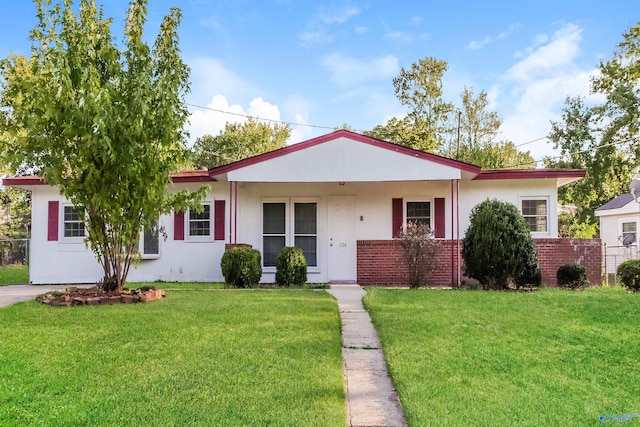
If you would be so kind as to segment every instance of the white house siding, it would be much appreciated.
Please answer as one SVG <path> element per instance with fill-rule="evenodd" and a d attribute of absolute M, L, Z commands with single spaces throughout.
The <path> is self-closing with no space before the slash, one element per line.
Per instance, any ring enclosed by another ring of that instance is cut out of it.
<path fill-rule="evenodd" d="M 549 201 L 547 209 L 548 215 L 548 233 L 532 233 L 534 238 L 556 238 L 558 234 L 557 197 L 556 179 L 521 179 L 517 180 L 494 180 L 460 181 L 460 233 L 462 238 L 470 223 L 470 215 L 473 207 L 485 200 L 495 198 L 513 204 L 521 211 L 521 200 L 526 199 L 545 198 Z"/>
<path fill-rule="evenodd" d="M 628 247 L 623 247 L 620 238 L 622 234 L 622 222 L 636 222 L 637 231 L 640 233 L 640 213 L 630 211 L 637 208 L 634 203 L 619 209 L 600 213 L 600 234 L 601 240 L 605 248 L 605 265 L 607 274 L 615 274 L 617 268 L 620 264 L 628 259 L 638 259 L 640 255 L 638 248 L 638 241 Z"/>
<path fill-rule="evenodd" d="M 238 183 L 237 235 L 233 230 L 233 243 L 248 243 L 262 252 L 262 201 L 284 201 L 291 203 L 298 201 L 316 201 L 318 212 L 318 248 L 318 268 L 309 268 L 309 282 L 325 282 L 329 280 L 327 265 L 329 243 L 328 226 L 328 202 L 330 197 L 341 196 L 353 196 L 355 203 L 355 240 L 388 240 L 392 238 L 392 198 L 401 198 L 405 200 L 427 200 L 431 201 L 435 198 L 445 198 L 445 239 L 452 239 L 452 214 L 454 215 L 453 238 L 457 238 L 456 211 L 452 212 L 451 193 L 453 184 L 455 197 L 456 181 L 441 181 L 387 182 L 374 183 L 358 182 L 347 182 L 341 185 L 337 182 L 329 183 Z M 548 213 L 548 232 L 538 237 L 557 237 L 556 180 L 547 179 L 543 180 L 507 181 L 502 180 L 490 181 L 460 182 L 460 238 L 468 227 L 471 209 L 488 197 L 501 199 L 520 207 L 521 197 L 543 197 L 549 200 Z M 265 268 L 262 278 L 262 282 L 273 282 L 275 278 L 275 270 Z"/>
<path fill-rule="evenodd" d="M 32 209 L 32 240 L 30 262 L 30 281 L 35 284 L 74 283 L 91 283 L 100 280 L 103 275 L 101 267 L 93 254 L 82 241 L 70 243 L 61 238 L 56 241 L 47 241 L 48 220 L 48 201 L 68 202 L 58 194 L 57 188 L 44 185 L 33 186 Z M 223 281 L 220 269 L 220 260 L 224 250 L 225 241 L 213 241 L 195 242 L 189 240 L 185 231 L 185 241 L 175 241 L 173 214 L 161 216 L 159 223 L 165 230 L 168 238 L 165 242 L 160 236 L 160 258 L 142 260 L 136 268 L 131 268 L 128 281 Z M 211 202 L 222 199 L 227 200 L 225 237 L 228 233 L 228 184 L 210 183 L 212 190 L 204 201 Z M 173 184 L 173 190 L 198 189 L 200 184 Z M 59 221 L 58 225 L 59 233 L 63 226 Z"/>

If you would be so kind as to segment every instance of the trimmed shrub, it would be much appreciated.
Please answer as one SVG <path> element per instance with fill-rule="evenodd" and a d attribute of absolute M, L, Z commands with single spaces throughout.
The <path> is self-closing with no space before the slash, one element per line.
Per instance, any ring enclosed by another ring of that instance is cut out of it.
<path fill-rule="evenodd" d="M 285 247 L 281 249 L 276 260 L 276 274 L 275 279 L 277 284 L 281 286 L 302 285 L 307 282 L 307 262 L 302 250 L 296 247 Z"/>
<path fill-rule="evenodd" d="M 242 247 L 235 247 L 225 252 L 222 257 L 221 262 L 221 269 L 227 285 L 236 288 L 248 288 L 257 286 L 262 275 L 261 262 L 261 255 L 259 251 L 255 249 Z"/>
<path fill-rule="evenodd" d="M 581 288 L 588 286 L 588 277 L 586 268 L 584 266 L 575 264 L 567 264 L 559 267 L 556 277 L 557 279 L 557 285 L 560 287 L 564 287 L 575 290 Z"/>
<path fill-rule="evenodd" d="M 463 240 L 462 255 L 464 262 L 464 270 L 466 275 L 477 280 L 482 284 L 484 289 L 507 289 L 511 286 L 518 288 L 526 286 L 539 286 L 541 281 L 536 248 L 532 238 L 528 224 L 516 207 L 512 204 L 493 199 L 488 199 L 473 208 L 470 217 L 470 225 L 466 232 Z"/>
<path fill-rule="evenodd" d="M 618 281 L 622 283 L 628 290 L 635 292 L 640 290 L 640 260 L 634 259 L 625 261 L 619 265 L 616 272 Z"/>
<path fill-rule="evenodd" d="M 439 242 L 433 238 L 433 234 L 428 226 L 409 222 L 400 234 L 396 240 L 400 246 L 402 255 L 401 260 L 407 272 L 408 286 L 413 289 L 426 285 L 429 277 L 435 268 L 437 255 L 440 248 Z"/>

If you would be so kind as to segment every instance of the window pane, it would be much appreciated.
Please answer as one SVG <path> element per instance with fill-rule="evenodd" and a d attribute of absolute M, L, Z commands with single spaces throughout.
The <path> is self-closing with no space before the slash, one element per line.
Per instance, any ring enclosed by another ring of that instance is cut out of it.
<path fill-rule="evenodd" d="M 207 219 L 207 221 L 197 220 L 199 221 L 191 221 L 189 225 L 189 236 L 210 236 L 210 223 Z"/>
<path fill-rule="evenodd" d="M 64 229 L 63 228 L 64 237 L 85 237 L 85 227 L 84 223 L 80 219 L 79 210 L 72 206 L 65 206 L 63 211 L 63 215 Z"/>
<path fill-rule="evenodd" d="M 623 233 L 635 233 L 636 231 L 636 224 L 637 223 L 633 222 L 622 223 L 622 229 Z"/>
<path fill-rule="evenodd" d="M 64 225 L 64 237 L 85 237 L 85 230 L 83 222 L 66 222 Z"/>
<path fill-rule="evenodd" d="M 210 210 L 211 206 L 209 205 L 203 205 L 204 209 L 200 214 L 196 211 L 190 211 L 190 220 L 210 220 Z"/>
<path fill-rule="evenodd" d="M 316 203 L 295 203 L 294 210 L 295 219 L 294 232 L 296 234 L 316 234 L 317 226 L 317 214 Z"/>
<path fill-rule="evenodd" d="M 415 224 L 428 226 L 429 227 L 431 226 L 430 215 L 431 213 L 430 208 L 431 202 L 407 202 L 406 207 L 407 212 L 406 219 L 407 223 L 411 222 Z"/>
<path fill-rule="evenodd" d="M 317 266 L 317 236 L 295 236 L 295 246 L 302 249 L 304 255 L 306 259 L 308 266 L 315 267 Z"/>
<path fill-rule="evenodd" d="M 200 236 L 211 236 L 211 206 L 208 204 L 203 204 L 203 211 L 199 213 L 194 210 L 189 210 L 189 236 L 197 237 Z"/>
<path fill-rule="evenodd" d="M 263 236 L 263 262 L 265 267 L 276 266 L 276 259 L 280 251 L 285 245 L 285 236 Z"/>
<path fill-rule="evenodd" d="M 79 221 L 79 214 L 78 210 L 71 206 L 65 206 L 64 209 L 64 221 Z"/>
<path fill-rule="evenodd" d="M 159 233 L 158 226 L 156 222 L 154 222 L 152 227 L 143 233 L 143 247 L 145 255 L 159 255 Z"/>
<path fill-rule="evenodd" d="M 285 234 L 285 215 L 286 207 L 285 203 L 263 203 L 263 234 Z"/>
<path fill-rule="evenodd" d="M 535 232 L 547 232 L 547 201 L 542 199 L 540 200 L 522 200 L 522 214 L 529 225 L 530 231 Z"/>

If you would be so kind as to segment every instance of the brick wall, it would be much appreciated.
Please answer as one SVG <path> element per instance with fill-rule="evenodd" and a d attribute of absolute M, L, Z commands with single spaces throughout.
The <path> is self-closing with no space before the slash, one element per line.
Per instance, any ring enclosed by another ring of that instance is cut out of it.
<path fill-rule="evenodd" d="M 601 284 L 602 248 L 600 239 L 534 239 L 537 247 L 543 285 L 550 286 L 556 286 L 556 274 L 558 267 L 564 264 L 577 263 L 587 267 L 590 283 Z M 407 282 L 405 273 L 401 265 L 400 256 L 400 248 L 394 240 L 362 240 L 357 242 L 357 279 L 359 284 L 364 285 L 395 286 L 405 286 Z M 461 249 L 462 244 L 448 240 L 443 240 L 441 249 L 438 256 L 437 266 L 429 281 L 430 286 L 449 286 L 457 280 L 458 257 L 451 256 Z"/>

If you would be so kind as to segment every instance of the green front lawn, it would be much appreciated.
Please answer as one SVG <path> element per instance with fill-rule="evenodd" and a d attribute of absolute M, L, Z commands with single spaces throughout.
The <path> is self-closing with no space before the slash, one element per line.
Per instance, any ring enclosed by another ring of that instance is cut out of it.
<path fill-rule="evenodd" d="M 0 266 L 0 286 L 11 284 L 27 284 L 29 281 L 29 273 L 28 266 L 18 264 L 14 265 Z"/>
<path fill-rule="evenodd" d="M 339 316 L 335 300 L 325 292 L 296 290 L 204 291 L 168 291 L 165 300 L 144 304 L 61 308 L 45 306 L 34 301 L 0 308 L 0 425 L 126 425 L 141 426 L 190 425 L 215 426 L 260 425 L 283 426 L 340 426 L 345 424 L 345 417 Z"/>
<path fill-rule="evenodd" d="M 547 289 L 532 293 L 429 290 L 418 291 L 369 288 L 364 300 L 381 339 L 389 368 L 411 426 L 442 425 L 506 425 L 529 426 L 552 425 L 599 425 L 600 414 L 640 414 L 640 294 L 629 294 L 620 288 L 595 288 L 580 292 Z M 640 423 L 635 417 L 631 424 Z"/>

